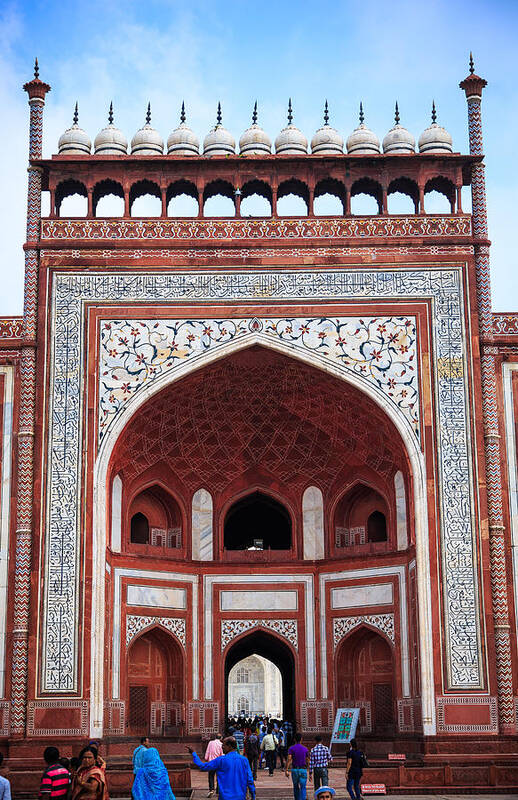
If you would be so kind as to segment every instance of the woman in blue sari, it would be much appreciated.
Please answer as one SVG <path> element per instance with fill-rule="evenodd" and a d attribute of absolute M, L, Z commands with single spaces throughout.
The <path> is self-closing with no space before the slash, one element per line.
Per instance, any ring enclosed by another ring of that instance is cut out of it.
<path fill-rule="evenodd" d="M 171 788 L 167 770 L 160 757 L 158 750 L 152 747 L 146 750 L 142 757 L 141 764 L 136 773 L 132 789 L 132 795 L 135 800 L 176 800 Z"/>

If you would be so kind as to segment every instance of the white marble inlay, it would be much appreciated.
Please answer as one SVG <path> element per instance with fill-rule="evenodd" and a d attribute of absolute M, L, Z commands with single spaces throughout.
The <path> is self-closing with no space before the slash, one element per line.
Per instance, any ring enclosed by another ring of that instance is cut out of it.
<path fill-rule="evenodd" d="M 0 366 L 0 374 L 4 374 L 3 422 L 1 456 L 0 518 L 0 698 L 4 697 L 5 688 L 6 666 L 5 662 L 6 654 L 6 624 L 8 589 L 8 566 L 9 544 L 10 510 L 11 479 L 12 437 L 13 405 L 13 395 L 14 383 L 13 378 L 14 366 Z"/>
<path fill-rule="evenodd" d="M 119 475 L 116 475 L 113 480 L 112 491 L 112 506 L 111 529 L 111 546 L 113 552 L 121 552 L 122 530 L 121 525 L 122 521 L 121 517 L 122 509 L 122 481 Z"/>
<path fill-rule="evenodd" d="M 222 591 L 220 595 L 221 611 L 262 611 L 293 610 L 297 610 L 297 591 L 276 590 L 258 591 Z"/>
<path fill-rule="evenodd" d="M 202 488 L 193 494 L 192 503 L 192 559 L 199 561 L 209 561 L 213 560 L 213 504 L 211 494 L 206 490 Z"/>
<path fill-rule="evenodd" d="M 127 590 L 127 604 L 133 606 L 142 606 L 159 608 L 182 609 L 186 609 L 186 590 L 178 588 L 164 588 L 156 586 L 136 585 L 128 585 Z"/>
<path fill-rule="evenodd" d="M 408 545 L 407 512 L 406 505 L 406 494 L 403 474 L 399 470 L 394 477 L 394 483 L 396 503 L 397 531 L 397 546 L 398 550 L 405 550 Z"/>
<path fill-rule="evenodd" d="M 311 486 L 305 490 L 302 501 L 303 521 L 303 552 L 305 560 L 320 560 L 324 558 L 324 525 L 323 498 L 321 490 L 317 487 Z"/>
<path fill-rule="evenodd" d="M 393 604 L 393 586 L 391 582 L 386 584 L 374 584 L 366 586 L 350 586 L 331 589 L 331 608 L 336 609 Z"/>

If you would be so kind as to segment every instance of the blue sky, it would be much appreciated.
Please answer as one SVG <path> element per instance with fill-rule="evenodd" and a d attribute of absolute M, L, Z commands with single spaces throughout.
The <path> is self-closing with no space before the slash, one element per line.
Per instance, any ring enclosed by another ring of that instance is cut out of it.
<path fill-rule="evenodd" d="M 440 122 L 452 133 L 455 151 L 468 152 L 465 97 L 457 85 L 466 75 L 469 50 L 474 52 L 477 72 L 488 80 L 483 106 L 490 234 L 492 241 L 493 303 L 495 310 L 518 310 L 518 254 L 513 238 L 518 197 L 516 43 L 518 28 L 518 3 L 481 0 L 429 0 L 424 4 L 402 0 L 340 0 L 261 2 L 191 0 L 190 4 L 168 0 L 115 0 L 10 2 L 0 4 L 0 101 L 2 105 L 4 154 L 0 206 L 2 292 L 0 296 L 0 315 L 21 314 L 22 304 L 28 108 L 21 85 L 31 77 L 34 55 L 39 57 L 41 77 L 52 85 L 45 113 L 44 154 L 56 153 L 58 136 L 70 124 L 75 100 L 79 100 L 80 122 L 92 138 L 105 123 L 108 103 L 113 99 L 117 123 L 129 138 L 142 125 L 148 100 L 152 103 L 153 123 L 165 137 L 177 125 L 179 105 L 185 99 L 191 126 L 202 139 L 214 122 L 217 101 L 222 100 L 224 123 L 237 139 L 248 125 L 254 100 L 259 102 L 260 122 L 273 139 L 285 123 L 287 98 L 292 96 L 296 123 L 309 139 L 321 123 L 323 99 L 329 99 L 332 124 L 346 136 L 356 126 L 358 101 L 363 99 L 367 123 L 381 138 L 392 125 L 394 101 L 399 100 L 402 123 L 417 137 L 429 123 L 430 104 L 435 98 Z"/>

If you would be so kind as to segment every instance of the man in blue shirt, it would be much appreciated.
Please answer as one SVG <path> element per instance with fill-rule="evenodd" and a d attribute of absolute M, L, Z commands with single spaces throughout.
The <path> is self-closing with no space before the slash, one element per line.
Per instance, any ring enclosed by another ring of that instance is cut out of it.
<path fill-rule="evenodd" d="M 192 755 L 194 764 L 204 771 L 216 771 L 219 790 L 219 800 L 245 800 L 248 788 L 252 800 L 255 800 L 255 786 L 248 759 L 237 752 L 237 743 L 235 737 L 227 737 L 222 741 L 223 755 L 204 763 L 191 748 L 187 748 Z"/>

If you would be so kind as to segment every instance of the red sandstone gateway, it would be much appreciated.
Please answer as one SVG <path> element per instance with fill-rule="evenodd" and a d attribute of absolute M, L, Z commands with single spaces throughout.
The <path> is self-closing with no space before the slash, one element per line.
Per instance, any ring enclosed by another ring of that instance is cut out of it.
<path fill-rule="evenodd" d="M 150 117 L 133 138 L 131 155 L 112 114 L 92 147 L 77 118 L 60 140 L 58 156 L 42 159 L 43 110 L 48 87 L 37 75 L 27 85 L 31 117 L 24 318 L 0 319 L 1 551 L 8 554 L 8 580 L 0 580 L 0 734 L 10 758 L 13 788 L 33 791 L 38 781 L 34 750 L 51 741 L 69 752 L 90 737 L 102 739 L 112 795 L 127 793 L 131 774 L 126 759 L 141 735 L 152 735 L 171 770 L 173 788 L 190 785 L 179 738 L 197 741 L 223 728 L 226 713 L 263 711 L 267 699 L 265 662 L 277 671 L 277 708 L 308 737 L 329 736 L 336 708 L 359 708 L 361 743 L 370 758 L 365 780 L 394 790 L 516 790 L 516 565 L 509 555 L 518 512 L 515 502 L 518 314 L 492 314 L 481 123 L 482 80 L 471 70 L 464 82 L 469 114 L 469 156 L 453 151 L 450 134 L 433 119 L 418 141 L 397 120 L 382 143 L 361 121 L 345 144 L 326 116 L 307 153 L 307 141 L 290 116 L 271 154 L 271 142 L 254 117 L 236 156 L 234 139 L 218 119 L 200 156 L 198 139 L 183 118 L 168 140 L 168 155 Z M 233 214 L 227 218 L 208 217 L 214 196 L 227 197 Z M 143 196 L 156 198 L 158 217 L 133 216 Z M 409 214 L 389 213 L 396 191 L 410 197 Z M 305 215 L 282 216 L 289 194 L 304 202 Z M 179 197 L 195 203 L 192 219 L 173 216 Z M 120 202 L 122 217 L 101 218 L 108 195 Z M 359 195 L 373 198 L 375 214 L 355 215 Z M 248 217 L 253 196 L 268 204 L 268 216 Z M 71 195 L 83 199 L 85 217 L 67 216 Z M 336 215 L 318 216 L 322 196 L 334 197 Z M 431 191 L 444 195 L 445 211 L 429 214 Z M 462 190 L 471 185 L 473 214 L 462 211 Z M 41 219 L 40 204 L 44 191 L 50 198 L 50 213 Z M 405 753 L 404 766 L 387 756 Z M 242 664 L 254 655 L 254 671 Z"/>

